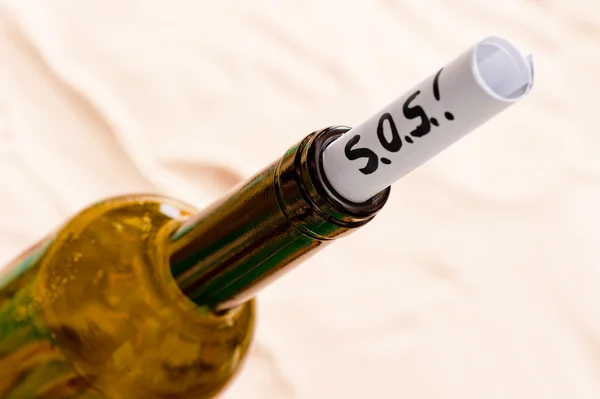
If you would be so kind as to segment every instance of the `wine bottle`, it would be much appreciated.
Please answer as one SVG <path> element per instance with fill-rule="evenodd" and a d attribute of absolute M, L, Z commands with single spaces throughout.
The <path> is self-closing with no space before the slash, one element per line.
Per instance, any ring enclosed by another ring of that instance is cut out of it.
<path fill-rule="evenodd" d="M 81 211 L 4 268 L 0 277 L 0 399 L 209 399 L 219 393 L 240 369 L 251 343 L 255 319 L 255 293 L 328 244 L 373 220 L 389 198 L 390 184 L 526 95 L 532 85 L 532 64 L 509 43 L 499 38 L 486 38 L 355 129 L 334 126 L 311 133 L 260 172 L 205 209 L 199 211 L 181 201 L 158 195 L 131 195 L 105 199 Z"/>
<path fill-rule="evenodd" d="M 360 205 L 348 205 L 330 200 L 311 166 L 322 147 L 349 129 L 337 127 L 314 133 L 288 151 L 284 156 L 231 193 L 202 212 L 178 201 L 160 196 L 136 195 L 106 199 L 78 213 L 62 227 L 9 266 L 0 284 L 0 398 L 115 398 L 210 398 L 220 391 L 238 370 L 248 350 L 254 325 L 254 294 L 259 288 L 290 268 L 307 254 L 372 219 L 388 198 L 389 189 Z"/>

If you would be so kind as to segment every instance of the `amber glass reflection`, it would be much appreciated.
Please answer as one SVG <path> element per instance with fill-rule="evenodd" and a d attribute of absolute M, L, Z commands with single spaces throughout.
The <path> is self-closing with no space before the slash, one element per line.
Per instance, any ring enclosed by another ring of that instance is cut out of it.
<path fill-rule="evenodd" d="M 128 196 L 109 200 L 90 207 L 72 219 L 54 236 L 37 245 L 10 265 L 0 278 L 0 399 L 42 398 L 119 399 L 189 398 L 200 399 L 210 398 L 220 391 L 236 372 L 248 349 L 253 328 L 253 303 L 249 302 L 218 316 L 195 304 L 182 294 L 172 278 L 164 249 L 170 221 L 192 214 L 194 210 L 183 204 L 166 198 L 149 196 Z"/>

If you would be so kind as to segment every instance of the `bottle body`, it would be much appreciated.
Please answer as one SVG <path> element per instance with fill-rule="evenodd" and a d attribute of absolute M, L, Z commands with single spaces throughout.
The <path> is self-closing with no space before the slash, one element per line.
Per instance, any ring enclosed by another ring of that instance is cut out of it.
<path fill-rule="evenodd" d="M 374 218 L 389 198 L 389 187 L 363 203 L 352 203 L 337 195 L 324 175 L 322 159 L 324 149 L 350 128 L 333 126 L 311 133 L 293 146 L 280 158 L 201 212 L 168 198 L 152 196 L 131 196 L 109 199 L 88 208 L 73 218 L 55 234 L 33 248 L 0 275 L 0 399 L 139 399 L 206 399 L 214 397 L 236 373 L 248 350 L 254 326 L 254 295 L 261 289 L 331 242 L 357 229 Z"/>
<path fill-rule="evenodd" d="M 153 196 L 127 196 L 104 201 L 85 210 L 73 218 L 59 231 L 15 261 L 0 279 L 0 398 L 76 398 L 97 399 L 210 398 L 220 391 L 237 371 L 248 349 L 254 325 L 254 305 L 252 301 L 218 315 L 193 303 L 182 293 L 172 276 L 162 242 L 166 242 L 170 224 L 196 212 L 188 206 L 166 198 Z"/>

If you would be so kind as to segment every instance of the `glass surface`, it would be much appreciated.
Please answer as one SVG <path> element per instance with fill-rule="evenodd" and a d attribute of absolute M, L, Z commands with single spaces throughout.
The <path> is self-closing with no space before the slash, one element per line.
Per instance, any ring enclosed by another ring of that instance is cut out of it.
<path fill-rule="evenodd" d="M 47 399 L 99 399 L 210 398 L 220 391 L 237 371 L 247 351 L 253 331 L 254 305 L 252 301 L 218 316 L 196 305 L 183 295 L 172 278 L 163 244 L 169 229 L 161 229 L 174 219 L 191 214 L 194 210 L 171 199 L 147 196 L 127 196 L 108 200 L 92 206 L 70 220 L 60 231 L 29 250 L 9 265 L 0 276 L 0 399 L 42 398 Z"/>

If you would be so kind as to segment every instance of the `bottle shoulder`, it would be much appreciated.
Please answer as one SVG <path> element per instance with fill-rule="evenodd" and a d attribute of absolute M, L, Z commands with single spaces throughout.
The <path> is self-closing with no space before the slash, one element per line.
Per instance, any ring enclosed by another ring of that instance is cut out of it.
<path fill-rule="evenodd" d="M 93 205 L 73 217 L 58 231 L 41 264 L 36 294 L 44 310 L 44 316 L 55 337 L 57 344 L 78 370 L 110 397 L 121 397 L 125 391 L 128 398 L 149 398 L 169 396 L 175 398 L 208 398 L 221 389 L 236 371 L 248 348 L 252 336 L 254 311 L 251 301 L 226 315 L 215 316 L 189 301 L 177 288 L 160 248 L 161 232 L 170 222 L 196 212 L 190 206 L 166 197 L 146 195 L 113 198 Z"/>

